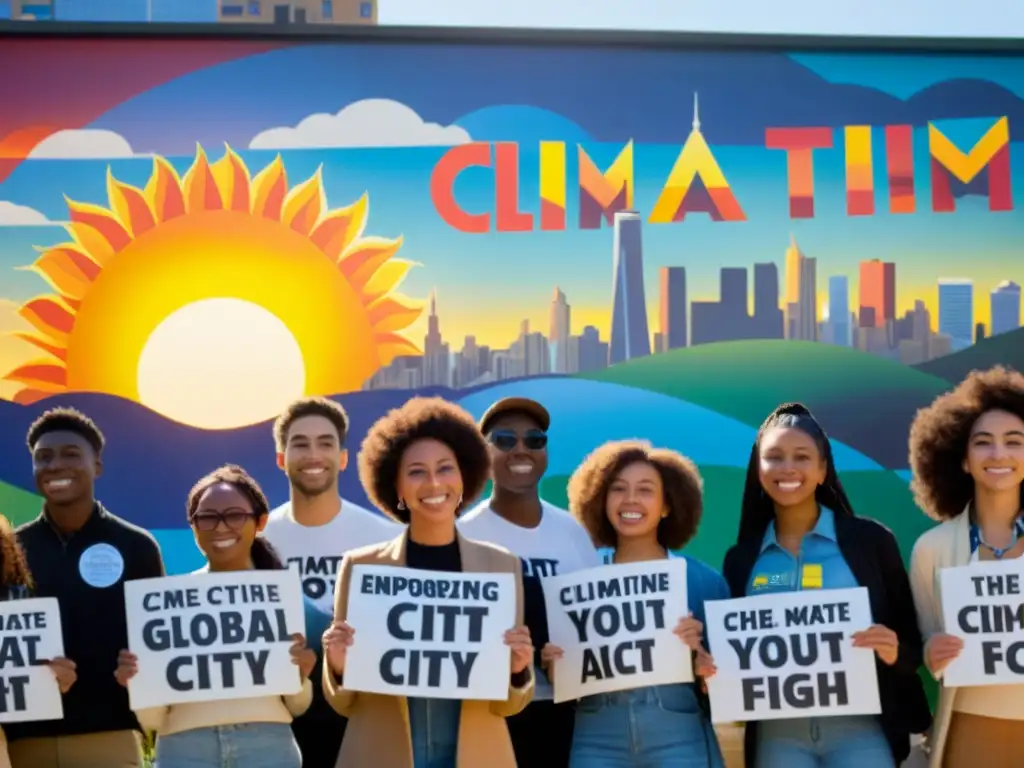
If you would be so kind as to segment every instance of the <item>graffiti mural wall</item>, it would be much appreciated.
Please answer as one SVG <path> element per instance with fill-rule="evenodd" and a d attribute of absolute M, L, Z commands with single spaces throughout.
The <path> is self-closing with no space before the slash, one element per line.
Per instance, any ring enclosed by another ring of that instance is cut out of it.
<path fill-rule="evenodd" d="M 692 552 L 717 566 L 735 531 L 745 466 L 757 425 L 780 400 L 802 400 L 821 418 L 834 441 L 840 472 L 857 509 L 892 526 L 906 549 L 928 524 L 907 489 L 907 429 L 914 412 L 972 368 L 1024 358 L 1021 312 L 1024 174 L 1024 58 L 953 55 L 670 51 L 643 48 L 359 42 L 265 42 L 48 38 L 3 41 L 0 66 L 19 75 L 0 84 L 0 505 L 18 523 L 38 513 L 24 429 L 41 411 L 58 403 L 78 406 L 98 422 L 110 441 L 98 494 L 113 511 L 158 533 L 173 571 L 194 567 L 198 556 L 184 521 L 184 495 L 199 475 L 228 460 L 256 473 L 276 505 L 286 499 L 285 477 L 275 468 L 270 422 L 286 401 L 306 393 L 336 396 L 352 414 L 354 450 L 371 422 L 415 392 L 442 393 L 478 415 L 497 397 L 518 393 L 541 400 L 552 410 L 551 465 L 542 490 L 550 501 L 564 505 L 566 478 L 589 449 L 610 438 L 643 437 L 691 455 L 705 475 L 708 511 Z M 342 495 L 365 504 L 354 470 L 342 476 Z"/>

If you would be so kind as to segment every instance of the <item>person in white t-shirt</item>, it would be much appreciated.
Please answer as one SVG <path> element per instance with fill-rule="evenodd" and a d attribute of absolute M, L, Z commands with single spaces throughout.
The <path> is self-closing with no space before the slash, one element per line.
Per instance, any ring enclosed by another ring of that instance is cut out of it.
<path fill-rule="evenodd" d="M 402 531 L 398 524 L 340 497 L 338 489 L 339 474 L 347 468 L 349 456 L 345 446 L 349 425 L 348 415 L 341 405 L 327 398 L 309 397 L 292 402 L 275 422 L 273 429 L 278 465 L 289 478 L 290 500 L 272 511 L 263 533 L 289 567 L 298 568 L 306 597 L 329 617 L 333 614 L 334 590 L 337 571 L 344 554 L 351 549 L 390 540 Z M 334 768 L 340 748 L 346 721 L 335 713 L 325 701 L 320 686 L 314 686 L 313 703 L 307 713 L 293 721 L 292 728 L 303 755 L 303 768 Z M 322 654 L 318 653 L 318 661 L 312 679 L 319 679 Z"/>
<path fill-rule="evenodd" d="M 568 512 L 541 500 L 538 487 L 548 467 L 547 441 L 551 415 L 539 402 L 523 398 L 507 398 L 494 403 L 481 418 L 480 427 L 488 441 L 492 462 L 493 494 L 460 518 L 458 526 L 464 537 L 500 545 L 519 557 L 523 565 L 526 621 L 536 648 L 542 648 L 547 641 L 548 631 L 541 579 L 601 565 L 601 561 L 588 533 Z M 563 768 L 568 765 L 573 733 L 575 702 L 553 704 L 553 688 L 538 664 L 533 701 L 523 712 L 507 720 L 518 765 Z"/>

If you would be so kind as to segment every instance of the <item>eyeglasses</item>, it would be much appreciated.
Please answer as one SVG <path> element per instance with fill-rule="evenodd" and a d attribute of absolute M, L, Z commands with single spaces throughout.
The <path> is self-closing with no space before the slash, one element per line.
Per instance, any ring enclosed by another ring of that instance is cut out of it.
<path fill-rule="evenodd" d="M 494 430 L 488 436 L 488 441 L 499 450 L 505 453 L 511 452 L 521 440 L 524 446 L 529 450 L 542 450 L 547 446 L 548 440 L 547 434 L 537 429 L 529 429 L 521 436 L 513 430 Z"/>
<path fill-rule="evenodd" d="M 255 514 L 239 509 L 231 509 L 223 511 L 204 511 L 194 514 L 191 518 L 191 522 L 198 531 L 215 531 L 221 521 L 230 529 L 236 531 L 242 529 L 249 520 L 255 518 Z"/>

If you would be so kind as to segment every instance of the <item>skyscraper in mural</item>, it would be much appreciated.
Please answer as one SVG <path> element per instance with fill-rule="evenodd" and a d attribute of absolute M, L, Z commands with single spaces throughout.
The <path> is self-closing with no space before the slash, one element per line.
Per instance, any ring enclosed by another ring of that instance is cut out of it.
<path fill-rule="evenodd" d="M 785 256 L 786 284 L 785 313 L 785 338 L 799 340 L 817 340 L 817 332 L 816 259 L 806 257 L 800 249 L 793 235 Z"/>
<path fill-rule="evenodd" d="M 621 211 L 614 214 L 613 255 L 613 285 L 611 337 L 609 351 L 609 363 L 614 364 L 634 358 L 648 356 L 651 352 L 644 287 L 641 218 L 637 211 Z"/>
<path fill-rule="evenodd" d="M 972 345 L 974 333 L 973 283 L 971 279 L 950 278 L 940 278 L 938 282 L 939 314 L 939 332 L 951 338 L 953 351 L 959 351 Z"/>
<path fill-rule="evenodd" d="M 688 340 L 687 305 L 687 287 L 685 267 L 662 267 L 659 272 L 659 292 L 660 330 L 663 346 L 660 352 L 687 346 Z"/>
<path fill-rule="evenodd" d="M 571 326 L 571 309 L 564 294 L 556 285 L 550 306 L 549 329 L 549 347 L 551 358 L 551 371 L 555 373 L 569 373 L 568 343 Z"/>
<path fill-rule="evenodd" d="M 430 294 L 430 310 L 428 318 L 428 330 L 424 340 L 423 362 L 424 366 L 423 384 L 427 386 L 434 385 L 448 386 L 450 382 L 449 344 L 444 343 L 439 324 L 439 318 L 437 314 L 437 305 L 436 288 Z"/>
<path fill-rule="evenodd" d="M 828 325 L 830 332 L 828 341 L 833 344 L 841 346 L 851 346 L 851 316 L 849 304 L 849 282 L 847 276 L 843 275 L 830 276 L 828 282 L 828 291 L 829 313 Z"/>
<path fill-rule="evenodd" d="M 861 262 L 859 280 L 859 305 L 858 324 L 863 327 L 882 327 L 895 319 L 896 271 L 895 263 L 873 259 Z"/>
<path fill-rule="evenodd" d="M 991 335 L 997 335 L 1017 329 L 1021 326 L 1021 286 L 1013 281 L 1005 280 L 993 289 L 990 294 L 991 308 Z"/>

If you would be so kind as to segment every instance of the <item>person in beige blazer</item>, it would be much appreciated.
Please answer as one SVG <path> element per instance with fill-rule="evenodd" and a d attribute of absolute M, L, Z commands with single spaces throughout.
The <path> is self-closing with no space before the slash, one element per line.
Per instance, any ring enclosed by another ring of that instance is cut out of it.
<path fill-rule="evenodd" d="M 393 541 L 353 550 L 344 557 L 336 582 L 334 620 L 324 635 L 323 689 L 328 703 L 349 721 L 336 766 L 356 768 L 517 768 L 505 718 L 521 712 L 533 697 L 534 683 L 532 664 L 534 650 L 523 620 L 524 602 L 520 559 L 496 546 L 464 538 L 455 530 L 456 515 L 480 494 L 491 471 L 486 443 L 471 415 L 441 398 L 414 398 L 373 424 L 363 443 L 359 458 L 360 478 L 372 502 L 385 513 L 409 527 Z M 454 572 L 513 573 L 516 578 L 516 626 L 505 633 L 505 641 L 511 650 L 508 697 L 501 701 L 458 701 L 382 695 L 348 690 L 344 686 L 345 655 L 359 628 L 347 625 L 348 588 L 353 565 L 370 564 Z"/>
<path fill-rule="evenodd" d="M 940 683 L 943 670 L 963 649 L 962 639 L 945 632 L 938 575 L 943 568 L 965 566 L 973 562 L 1016 558 L 1024 554 L 1024 519 L 1021 512 L 1024 477 L 1024 375 L 1001 368 L 972 372 L 958 387 L 918 413 L 910 432 L 912 487 L 917 503 L 928 515 L 942 522 L 919 537 L 912 552 L 910 575 L 920 629 L 925 642 L 925 664 Z M 953 687 L 941 685 L 932 731 L 926 745 L 931 768 L 1018 768 L 1024 764 L 1024 685 Z"/>

